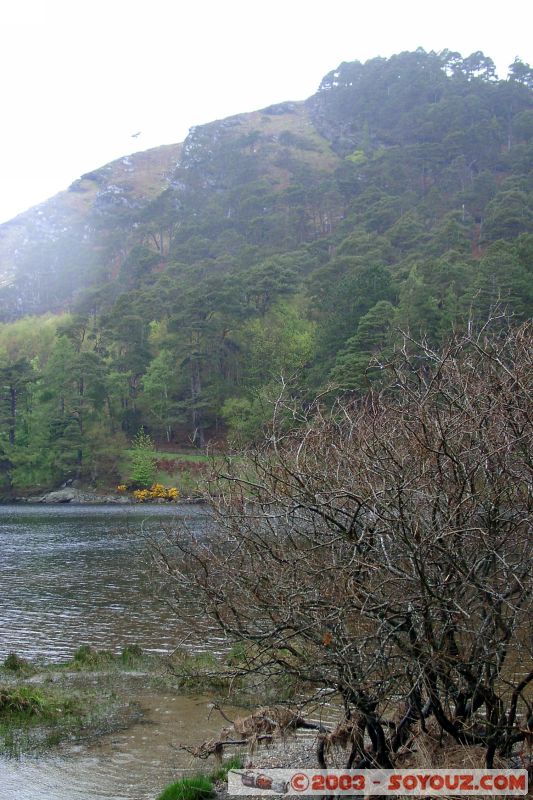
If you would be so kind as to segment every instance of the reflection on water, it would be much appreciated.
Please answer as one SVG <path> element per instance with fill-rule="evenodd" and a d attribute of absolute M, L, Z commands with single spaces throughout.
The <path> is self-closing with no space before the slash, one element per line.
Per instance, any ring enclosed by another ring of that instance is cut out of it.
<path fill-rule="evenodd" d="M 177 617 L 150 590 L 150 561 L 144 533 L 154 534 L 170 526 L 178 515 L 194 533 L 201 533 L 210 522 L 208 508 L 197 506 L 0 506 L 0 660 L 12 651 L 27 658 L 60 661 L 70 657 L 81 643 L 118 652 L 127 644 L 137 644 L 149 651 L 170 651 L 184 639 Z M 58 755 L 35 758 L 0 759 L 0 800 L 143 800 L 155 797 L 164 785 L 192 766 L 190 756 L 174 748 L 180 743 L 198 743 L 221 729 L 220 719 L 207 720 L 207 698 L 171 697 L 144 692 L 137 698 L 146 712 L 146 722 L 106 737 L 89 746 L 65 746 Z M 187 638 L 188 648 L 219 650 L 222 642 L 203 622 L 198 625 L 196 641 Z"/>
<path fill-rule="evenodd" d="M 182 639 L 179 624 L 168 608 L 151 591 L 149 578 L 150 562 L 142 530 L 155 533 L 164 526 L 170 526 L 177 515 L 194 531 L 201 531 L 209 521 L 207 508 L 199 506 L 59 506 L 51 507 L 35 506 L 0 506 L 0 660 L 11 651 L 25 657 L 59 661 L 72 656 L 75 649 L 83 643 L 116 651 L 128 644 L 135 644 L 152 651 L 174 649 Z"/>

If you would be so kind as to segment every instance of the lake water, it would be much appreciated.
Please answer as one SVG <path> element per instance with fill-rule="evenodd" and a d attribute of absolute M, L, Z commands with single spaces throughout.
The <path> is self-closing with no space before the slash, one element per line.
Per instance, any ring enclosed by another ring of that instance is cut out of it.
<path fill-rule="evenodd" d="M 0 660 L 12 651 L 27 658 L 60 661 L 71 657 L 80 643 L 118 652 L 129 643 L 157 652 L 170 651 L 185 641 L 178 619 L 152 590 L 151 565 L 145 535 L 168 529 L 178 518 L 197 534 L 210 523 L 209 510 L 201 506 L 32 506 L 0 506 Z M 179 742 L 199 741 L 221 729 L 220 718 L 207 722 L 207 698 L 163 696 L 146 693 L 140 700 L 147 713 L 147 722 L 106 737 L 93 745 L 81 748 L 63 748 L 60 755 L 0 761 L 0 800 L 74 800 L 82 797 L 86 800 L 149 800 L 181 770 L 198 767 L 174 747 Z M 216 632 L 200 620 L 195 639 L 186 638 L 187 648 L 217 650 L 224 645 Z"/>
<path fill-rule="evenodd" d="M 100 506 L 0 506 L 0 660 L 11 651 L 30 659 L 43 658 L 48 661 L 60 661 L 72 656 L 75 649 L 82 643 L 119 652 L 126 644 L 136 644 L 151 651 L 169 651 L 179 645 L 183 638 L 178 619 L 153 592 L 150 576 L 151 563 L 145 537 L 172 526 L 178 516 L 194 532 L 201 531 L 209 522 L 209 513 L 206 506 Z M 207 641 L 203 634 L 195 644 L 199 650 Z M 210 639 L 217 636 L 213 630 Z"/>

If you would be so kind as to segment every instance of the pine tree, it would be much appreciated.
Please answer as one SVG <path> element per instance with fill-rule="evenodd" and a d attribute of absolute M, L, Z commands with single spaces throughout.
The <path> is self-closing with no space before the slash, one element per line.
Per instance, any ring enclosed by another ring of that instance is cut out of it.
<path fill-rule="evenodd" d="M 378 355 L 382 359 L 388 357 L 392 333 L 392 327 L 394 316 L 394 308 L 390 302 L 382 300 L 377 303 L 363 316 L 359 322 L 356 334 L 347 341 L 344 348 L 338 353 L 335 365 L 331 373 L 331 380 L 343 388 L 350 389 L 365 388 L 379 373 L 379 365 L 368 366 L 373 358 Z"/>
<path fill-rule="evenodd" d="M 131 483 L 136 486 L 142 488 L 148 488 L 154 483 L 156 475 L 156 461 L 154 444 L 149 434 L 145 432 L 143 427 L 138 432 L 132 444 L 131 457 Z"/>

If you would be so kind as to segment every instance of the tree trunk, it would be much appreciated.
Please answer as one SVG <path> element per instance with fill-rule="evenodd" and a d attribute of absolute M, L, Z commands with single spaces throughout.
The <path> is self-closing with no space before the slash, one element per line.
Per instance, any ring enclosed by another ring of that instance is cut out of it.
<path fill-rule="evenodd" d="M 192 415 L 193 443 L 201 449 L 205 447 L 205 438 L 201 415 L 195 405 L 201 394 L 201 383 L 200 364 L 198 359 L 193 357 L 191 360 L 191 387 Z"/>

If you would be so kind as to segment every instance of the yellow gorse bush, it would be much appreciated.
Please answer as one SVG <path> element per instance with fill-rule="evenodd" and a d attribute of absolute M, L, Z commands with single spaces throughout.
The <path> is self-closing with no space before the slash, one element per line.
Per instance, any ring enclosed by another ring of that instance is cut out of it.
<path fill-rule="evenodd" d="M 164 500 L 171 501 L 176 500 L 179 496 L 179 492 L 176 487 L 166 487 L 161 484 L 155 483 L 148 489 L 141 489 L 133 491 L 133 497 L 139 502 L 148 502 L 152 500 Z"/>

